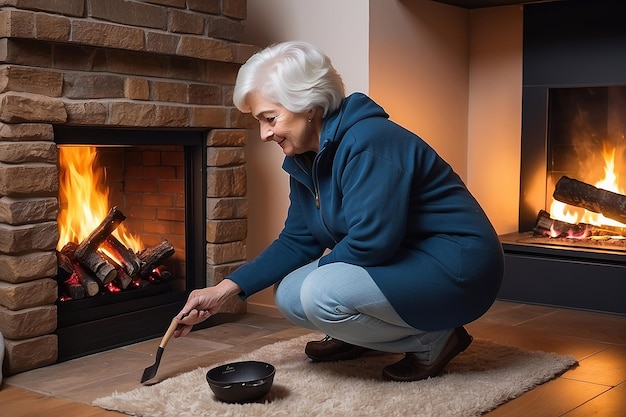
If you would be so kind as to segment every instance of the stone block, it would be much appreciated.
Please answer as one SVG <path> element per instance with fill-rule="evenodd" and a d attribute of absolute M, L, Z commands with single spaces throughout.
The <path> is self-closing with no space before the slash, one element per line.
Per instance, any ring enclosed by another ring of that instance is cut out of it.
<path fill-rule="evenodd" d="M 45 278 L 18 284 L 13 284 L 0 281 L 0 304 L 10 310 L 16 311 L 32 307 L 50 305 L 54 304 L 58 297 L 57 282 L 49 278 Z"/>
<path fill-rule="evenodd" d="M 232 17 L 236 19 L 242 20 L 246 19 L 247 15 L 247 0 L 222 0 L 222 12 L 224 16 Z"/>
<path fill-rule="evenodd" d="M 0 11 L 0 36 L 10 38 L 10 37 L 21 38 L 33 38 L 35 34 L 35 28 L 34 13 L 20 10 L 12 10 L 8 9 Z"/>
<path fill-rule="evenodd" d="M 58 169 L 56 165 L 39 163 L 7 164 L 0 162 L 0 195 L 53 195 L 57 193 L 58 189 Z"/>
<path fill-rule="evenodd" d="M 172 32 L 177 33 L 184 33 L 200 35 L 203 34 L 204 28 L 204 18 L 200 14 L 186 12 L 179 10 L 170 10 L 170 22 L 169 27 Z"/>
<path fill-rule="evenodd" d="M 224 41 L 210 38 L 188 35 L 190 36 L 182 36 L 179 43 L 177 53 L 181 55 L 196 58 L 221 62 L 233 62 L 233 54 L 231 46 L 229 43 Z"/>
<path fill-rule="evenodd" d="M 1 5 L 11 6 L 22 9 L 41 11 L 46 11 L 59 14 L 80 17 L 82 17 L 84 13 L 85 4 L 84 0 L 2 0 Z"/>
<path fill-rule="evenodd" d="M 175 54 L 177 49 L 178 44 L 180 40 L 180 35 L 175 35 L 162 33 L 152 32 L 146 33 L 145 46 L 146 51 L 150 52 L 154 52 L 164 54 Z"/>
<path fill-rule="evenodd" d="M 27 93 L 19 93 L 10 92 L 0 95 L 0 121 L 7 123 L 40 122 L 59 123 L 64 123 L 67 119 L 67 114 L 63 103 L 60 99 Z"/>
<path fill-rule="evenodd" d="M 120 98 L 124 97 L 124 78 L 116 75 L 92 74 L 66 73 L 64 79 L 63 90 L 63 94 L 66 98 L 75 99 L 93 99 L 116 98 Z"/>
<path fill-rule="evenodd" d="M 0 280 L 10 283 L 20 283 L 57 275 L 57 261 L 56 252 L 52 250 L 48 251 L 34 252 L 17 255 L 0 254 Z"/>
<path fill-rule="evenodd" d="M 55 249 L 58 238 L 58 226 L 56 222 L 45 222 L 43 223 L 13 226 L 0 223 L 0 252 L 7 254 L 18 254 L 25 251 L 40 250 L 45 251 Z"/>
<path fill-rule="evenodd" d="M 214 85 L 190 84 L 188 96 L 189 94 L 188 102 L 192 104 L 205 105 L 219 105 L 223 104 L 223 96 L 221 87 Z"/>
<path fill-rule="evenodd" d="M 66 109 L 68 116 L 68 123 L 76 125 L 105 125 L 108 115 L 108 109 L 105 104 L 98 102 L 91 101 L 89 102 L 75 102 L 66 104 Z"/>
<path fill-rule="evenodd" d="M 106 56 L 102 62 L 102 71 L 139 76 L 169 79 L 177 78 L 175 73 L 171 70 L 172 57 L 166 55 L 142 53 L 138 55 L 137 52 L 121 50 L 106 50 Z"/>
<path fill-rule="evenodd" d="M 73 28 L 71 41 L 91 45 L 104 47 L 138 51 L 144 49 L 144 31 L 133 27 L 103 23 L 93 21 L 75 20 L 72 25 Z"/>
<path fill-rule="evenodd" d="M 14 198 L 5 196 L 0 198 L 0 221 L 11 225 L 15 225 L 31 223 L 38 223 L 44 221 L 56 221 L 58 214 L 58 201 L 55 197 L 29 198 Z"/>
<path fill-rule="evenodd" d="M 239 242 L 217 243 L 207 243 L 207 263 L 216 265 L 245 260 L 246 258 L 246 245 L 245 241 L 237 241 Z"/>
<path fill-rule="evenodd" d="M 91 17 L 121 24 L 126 25 L 151 28 L 155 29 L 166 30 L 168 26 L 167 9 L 165 8 L 140 2 L 123 0 L 104 0 L 99 1 L 90 1 L 89 13 Z"/>
<path fill-rule="evenodd" d="M 122 126 L 151 126 L 155 125 L 155 118 L 156 106 L 151 103 L 114 102 L 110 104 L 110 114 L 109 123 L 113 125 Z"/>
<path fill-rule="evenodd" d="M 232 273 L 237 269 L 246 263 L 246 261 L 239 261 L 226 264 L 217 265 L 211 264 L 206 264 L 207 270 L 207 277 L 205 285 L 208 287 L 211 287 L 216 285 Z"/>
<path fill-rule="evenodd" d="M 245 196 L 247 189 L 247 174 L 245 166 L 238 166 L 234 167 L 223 168 L 215 167 L 209 167 L 207 170 L 207 197 L 232 197 Z"/>
<path fill-rule="evenodd" d="M 229 126 L 233 128 L 244 129 L 248 129 L 252 130 L 257 131 L 259 127 L 258 121 L 254 119 L 252 115 L 248 113 L 242 113 L 234 107 L 229 114 Z"/>
<path fill-rule="evenodd" d="M 30 370 L 55 363 L 58 357 L 58 340 L 57 336 L 53 334 L 22 340 L 5 340 L 5 362 L 3 368 L 6 376 L 13 375 Z"/>
<path fill-rule="evenodd" d="M 247 235 L 247 220 L 243 219 L 237 220 L 213 220 L 207 221 L 206 236 L 207 241 L 211 243 L 224 243 L 244 240 Z"/>
<path fill-rule="evenodd" d="M 245 198 L 207 198 L 207 219 L 240 219 L 247 218 L 248 214 L 248 200 Z"/>
<path fill-rule="evenodd" d="M 45 39 L 53 41 L 67 42 L 69 40 L 71 29 L 71 24 L 69 19 L 65 17 L 57 16 L 39 13 L 35 15 L 35 28 L 37 39 Z"/>
<path fill-rule="evenodd" d="M 0 162 L 15 164 L 27 162 L 37 162 L 52 163 L 56 164 L 58 152 L 55 144 L 51 142 L 30 142 L 23 141 L 19 142 L 0 142 Z"/>
<path fill-rule="evenodd" d="M 124 97 L 135 100 L 148 100 L 150 97 L 150 93 L 149 84 L 146 79 L 133 77 L 131 78 L 126 78 L 124 84 Z"/>
<path fill-rule="evenodd" d="M 162 127 L 188 127 L 190 117 L 188 108 L 181 106 L 168 106 L 158 105 L 156 108 L 154 124 L 153 126 Z"/>
<path fill-rule="evenodd" d="M 246 145 L 247 137 L 247 131 L 243 129 L 232 129 L 224 130 L 218 129 L 214 129 L 209 132 L 207 139 L 207 146 L 212 147 L 230 147 L 235 146 L 242 147 Z"/>
<path fill-rule="evenodd" d="M 233 88 L 236 81 L 238 70 L 238 66 L 214 61 L 206 62 L 206 67 L 203 80 L 210 83 L 219 84 L 224 88 L 230 87 Z"/>
<path fill-rule="evenodd" d="M 216 16 L 207 18 L 207 36 L 222 39 L 238 42 L 242 40 L 244 32 L 244 28 L 241 22 L 223 17 Z"/>
<path fill-rule="evenodd" d="M 187 6 L 190 10 L 208 13 L 211 14 L 221 14 L 221 8 L 220 6 L 221 0 L 187 0 Z"/>
<path fill-rule="evenodd" d="M 52 305 L 33 307 L 14 311 L 0 305 L 0 331 L 7 339 L 22 340 L 53 333 L 56 329 L 57 325 L 57 307 Z"/>
<path fill-rule="evenodd" d="M 241 64 L 245 63 L 254 53 L 258 52 L 260 48 L 256 46 L 247 44 L 237 44 L 233 46 L 234 62 Z"/>
<path fill-rule="evenodd" d="M 12 64 L 48 68 L 52 66 L 52 45 L 44 43 L 38 43 L 27 40 L 12 38 L 0 38 L 0 60 L 5 64 Z"/>
<path fill-rule="evenodd" d="M 246 161 L 244 148 L 222 148 L 212 147 L 207 149 L 207 166 L 222 167 L 243 165 Z"/>
<path fill-rule="evenodd" d="M 14 66 L 7 66 L 0 69 L 0 92 L 4 93 L 9 91 L 30 93 L 53 97 L 60 97 L 62 92 L 63 82 L 63 75 L 58 72 L 54 72 L 41 69 L 30 68 Z"/>
<path fill-rule="evenodd" d="M 222 107 L 193 107 L 191 110 L 191 127 L 203 127 L 224 128 L 228 128 L 228 110 Z"/>
<path fill-rule="evenodd" d="M 154 81 L 150 82 L 151 96 L 151 100 L 182 103 L 188 103 L 188 92 L 189 86 L 187 83 L 173 82 L 167 82 Z"/>
<path fill-rule="evenodd" d="M 30 123 L 10 124 L 0 123 L 0 139 L 7 141 L 18 141 L 22 140 L 35 141 L 54 141 L 54 133 L 52 124 Z"/>

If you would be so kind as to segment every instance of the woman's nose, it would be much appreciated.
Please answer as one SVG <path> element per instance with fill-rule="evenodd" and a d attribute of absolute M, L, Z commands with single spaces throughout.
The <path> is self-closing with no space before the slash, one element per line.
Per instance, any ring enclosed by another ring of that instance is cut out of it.
<path fill-rule="evenodd" d="M 261 126 L 261 140 L 263 141 L 267 141 L 271 140 L 274 135 L 274 133 L 269 127 L 265 127 Z"/>

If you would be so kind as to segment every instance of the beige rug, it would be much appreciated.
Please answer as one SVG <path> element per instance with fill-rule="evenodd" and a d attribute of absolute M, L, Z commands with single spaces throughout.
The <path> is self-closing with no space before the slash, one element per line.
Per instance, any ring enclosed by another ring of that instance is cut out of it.
<path fill-rule="evenodd" d="M 374 353 L 352 361 L 330 363 L 311 363 L 303 353 L 304 344 L 311 339 L 311 335 L 275 343 L 236 359 L 265 361 L 277 367 L 271 392 L 261 402 L 249 404 L 228 404 L 217 401 L 204 378 L 208 368 L 200 368 L 153 385 L 95 400 L 92 405 L 137 416 L 150 417 L 217 416 L 224 417 L 245 416 L 266 417 L 317 416 L 321 417 L 344 416 L 411 416 L 456 416 L 478 416 L 560 374 L 577 363 L 572 357 L 540 352 L 531 352 L 482 340 L 475 340 L 469 348 L 453 360 L 439 377 L 422 381 L 405 383 L 386 382 L 381 379 L 381 369 L 401 357 L 393 354 Z"/>

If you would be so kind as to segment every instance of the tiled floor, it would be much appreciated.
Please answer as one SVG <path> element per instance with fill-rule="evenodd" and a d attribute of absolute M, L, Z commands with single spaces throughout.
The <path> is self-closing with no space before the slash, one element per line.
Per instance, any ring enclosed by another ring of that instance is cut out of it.
<path fill-rule="evenodd" d="M 477 338 L 487 339 L 531 350 L 539 350 L 571 355 L 581 364 L 554 380 L 535 389 L 487 414 L 491 416 L 575 417 L 584 416 L 620 417 L 626 415 L 626 316 L 595 313 L 498 301 L 486 315 L 465 327 Z M 140 386 L 139 381 L 144 368 L 153 364 L 159 338 L 27 372 L 7 378 L 0 394 L 0 404 L 19 396 L 23 388 L 25 396 L 32 395 L 41 400 L 50 397 L 62 398 L 71 402 L 88 404 L 95 398 L 108 395 L 115 391 L 127 391 Z M 290 325 L 285 319 L 255 314 L 245 314 L 225 324 L 197 331 L 185 338 L 173 339 L 166 348 L 155 382 L 198 367 L 232 359 L 266 344 L 299 336 L 310 332 Z M 18 414 L 22 417 L 45 415 L 45 401 L 40 401 L 34 414 Z M 101 416 L 117 414 L 108 412 L 104 414 L 88 414 Z"/>

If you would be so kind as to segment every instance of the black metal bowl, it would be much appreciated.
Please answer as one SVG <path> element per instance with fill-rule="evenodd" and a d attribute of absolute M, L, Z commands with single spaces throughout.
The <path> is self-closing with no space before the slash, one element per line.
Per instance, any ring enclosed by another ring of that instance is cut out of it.
<path fill-rule="evenodd" d="M 252 361 L 243 361 L 223 365 L 210 369 L 205 376 L 211 389 L 219 400 L 230 403 L 243 403 L 252 402 L 260 399 L 268 393 L 272 385 L 275 373 L 275 368 L 270 364 L 264 362 Z"/>

